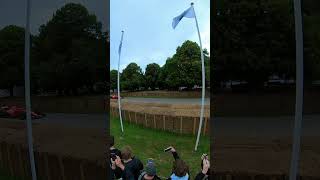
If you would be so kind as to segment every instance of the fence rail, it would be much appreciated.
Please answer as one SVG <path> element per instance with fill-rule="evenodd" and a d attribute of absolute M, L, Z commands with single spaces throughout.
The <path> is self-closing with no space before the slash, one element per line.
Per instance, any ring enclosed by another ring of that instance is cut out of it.
<path fill-rule="evenodd" d="M 172 132 L 176 133 L 185 134 L 196 134 L 198 130 L 200 119 L 199 117 L 179 116 L 160 115 L 154 114 L 144 113 L 125 110 L 122 110 L 122 116 L 124 121 L 135 124 L 140 125 L 144 127 Z M 203 135 L 210 135 L 210 125 L 209 123 L 210 121 L 208 117 L 206 117 L 205 116 L 203 125 L 202 130 Z M 114 117 L 119 117 L 119 113 L 118 108 L 112 107 L 110 107 L 110 114 Z"/>
<path fill-rule="evenodd" d="M 78 180 L 107 179 L 107 171 L 105 163 L 101 163 L 90 161 L 85 159 L 81 159 L 77 158 L 46 153 L 47 152 L 35 152 L 35 158 L 37 175 L 39 180 Z M 6 172 L 11 176 L 19 177 L 25 180 L 31 179 L 31 176 L 28 152 L 27 148 L 21 145 L 11 144 L 4 142 L 0 142 L 0 168 Z"/>

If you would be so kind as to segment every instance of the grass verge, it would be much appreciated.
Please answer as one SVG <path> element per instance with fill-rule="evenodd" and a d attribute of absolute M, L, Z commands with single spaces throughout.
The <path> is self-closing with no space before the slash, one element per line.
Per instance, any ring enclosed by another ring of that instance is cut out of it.
<path fill-rule="evenodd" d="M 141 126 L 124 122 L 124 134 L 121 133 L 119 119 L 115 118 L 111 118 L 110 124 L 111 126 L 111 133 L 115 138 L 115 146 L 120 149 L 124 146 L 128 145 L 132 147 L 134 155 L 138 158 L 145 164 L 147 159 L 150 158 L 154 159 L 156 163 L 158 175 L 162 177 L 167 177 L 171 174 L 173 159 L 171 153 L 164 152 L 164 149 L 169 146 L 173 146 L 177 151 L 182 159 L 189 165 L 191 178 L 192 180 L 200 170 L 201 156 L 204 152 L 205 153 L 209 154 L 210 150 L 210 141 L 209 137 L 201 137 L 197 153 L 194 151 L 194 147 L 196 139 L 196 136 L 192 135 L 181 135 L 164 131 L 152 129 L 145 128 Z"/>

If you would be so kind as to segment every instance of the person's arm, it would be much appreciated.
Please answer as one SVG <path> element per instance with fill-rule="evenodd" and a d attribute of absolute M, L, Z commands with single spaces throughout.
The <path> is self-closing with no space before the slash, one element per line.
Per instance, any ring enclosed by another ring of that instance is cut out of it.
<path fill-rule="evenodd" d="M 202 173 L 204 172 L 200 172 L 196 175 L 195 180 L 201 180 L 207 175 Z"/>
<path fill-rule="evenodd" d="M 179 155 L 178 154 L 174 148 L 172 146 L 170 152 L 171 152 L 175 160 L 180 159 Z"/>

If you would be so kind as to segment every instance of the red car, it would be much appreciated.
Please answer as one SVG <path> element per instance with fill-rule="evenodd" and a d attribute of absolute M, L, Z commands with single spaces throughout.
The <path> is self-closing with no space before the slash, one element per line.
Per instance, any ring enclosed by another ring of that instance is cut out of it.
<path fill-rule="evenodd" d="M 0 112 L 0 117 L 7 118 L 11 118 L 26 119 L 26 112 L 25 108 L 16 106 L 7 106 L 5 105 L 1 107 Z M 31 115 L 32 119 L 37 119 L 41 118 L 45 116 L 46 115 L 38 112 L 33 112 L 32 110 Z"/>
<path fill-rule="evenodd" d="M 118 96 L 116 95 L 111 95 L 111 99 L 118 99 Z M 122 96 L 121 99 L 123 98 Z"/>

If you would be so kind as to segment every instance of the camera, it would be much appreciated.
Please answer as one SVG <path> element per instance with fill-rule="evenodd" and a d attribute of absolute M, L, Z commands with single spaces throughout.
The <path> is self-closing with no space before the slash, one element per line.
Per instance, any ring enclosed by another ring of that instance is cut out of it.
<path fill-rule="evenodd" d="M 114 162 L 116 159 L 116 154 L 115 153 L 111 153 L 111 157 Z"/>

